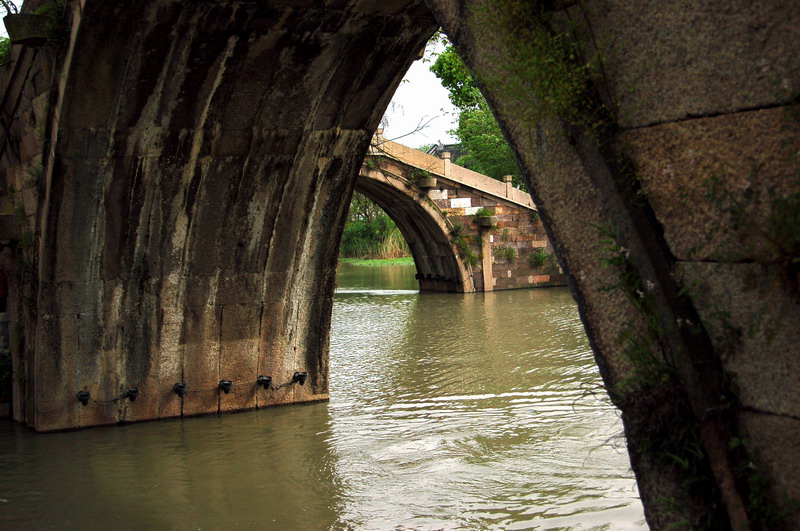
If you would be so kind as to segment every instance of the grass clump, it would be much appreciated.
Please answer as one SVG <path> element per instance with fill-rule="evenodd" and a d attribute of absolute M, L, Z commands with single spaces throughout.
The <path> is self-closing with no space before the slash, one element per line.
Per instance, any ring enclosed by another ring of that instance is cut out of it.
<path fill-rule="evenodd" d="M 468 265 L 473 266 L 477 265 L 479 257 L 471 248 L 469 237 L 465 232 L 465 226 L 461 223 L 456 223 L 451 229 L 451 241 L 456 247 L 461 257 Z"/>
<path fill-rule="evenodd" d="M 11 43 L 9 39 L 5 37 L 0 37 L 0 65 L 6 64 L 10 61 Z"/>
<path fill-rule="evenodd" d="M 551 260 L 552 255 L 541 249 L 537 249 L 528 255 L 528 262 L 529 266 L 534 267 L 543 267 L 548 264 Z"/>
<path fill-rule="evenodd" d="M 414 259 L 410 256 L 405 257 L 378 259 L 346 258 L 341 258 L 338 260 L 342 263 L 363 266 L 373 266 L 396 265 L 409 265 L 414 264 Z"/>
<path fill-rule="evenodd" d="M 355 193 L 352 199 L 342 239 L 340 251 L 341 256 L 351 258 L 388 259 L 410 256 L 410 251 L 402 234 L 391 218 L 376 204 L 365 196 Z"/>
<path fill-rule="evenodd" d="M 494 214 L 492 211 L 484 207 L 481 207 L 480 209 L 475 212 L 474 216 L 477 218 L 487 218 L 493 216 Z"/>
<path fill-rule="evenodd" d="M 517 255 L 515 249 L 509 246 L 502 245 L 494 248 L 493 253 L 495 257 L 501 260 L 504 260 L 509 263 L 513 263 L 516 259 Z"/>

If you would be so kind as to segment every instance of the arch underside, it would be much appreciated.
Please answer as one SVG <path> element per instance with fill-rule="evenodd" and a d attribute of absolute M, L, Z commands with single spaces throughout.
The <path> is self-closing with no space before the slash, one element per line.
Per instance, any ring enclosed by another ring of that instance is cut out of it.
<path fill-rule="evenodd" d="M 460 292 L 474 292 L 474 287 L 470 270 L 458 256 L 450 240 L 448 227 L 444 216 L 433 204 L 426 200 L 425 193 L 405 179 L 391 174 L 384 169 L 374 170 L 364 167 L 356 183 L 356 190 L 371 199 L 382 208 L 397 225 L 408 245 L 414 259 L 421 290 Z"/>
<path fill-rule="evenodd" d="M 398 83 L 437 25 L 421 1 L 322 3 L 286 0 L 279 4 L 260 2 L 86 1 L 72 43 L 57 137 L 51 139 L 58 163 L 45 183 L 47 201 L 42 218 L 35 373 L 31 377 L 28 422 L 42 431 L 325 399 L 328 391 L 328 339 L 338 246 L 354 182 L 372 134 Z M 129 387 L 139 388 L 138 400 L 115 407 L 82 407 L 75 399 L 76 390 L 89 390 L 94 397 L 109 398 Z M 254 385 L 257 375 L 271 375 L 277 385 L 289 381 L 295 371 L 308 371 L 308 383 L 265 392 Z M 243 382 L 226 395 L 215 391 L 221 379 Z M 179 381 L 196 391 L 180 398 L 170 390 Z"/>
<path fill-rule="evenodd" d="M 609 2 L 571 18 L 572 2 L 543 3 L 542 10 L 588 24 L 574 34 L 610 37 L 603 59 L 603 92 L 591 95 L 618 115 L 619 139 L 598 143 L 594 135 L 554 119 L 531 123 L 542 100 L 514 87 L 531 87 L 530 60 L 538 51 L 520 36 L 550 18 L 511 1 L 494 1 L 488 10 L 457 0 L 280 1 L 190 2 L 175 0 L 69 1 L 68 9 L 81 11 L 64 65 L 56 54 L 41 53 L 38 60 L 65 80 L 42 99 L 59 104 L 45 113 L 58 132 L 49 135 L 42 195 L 35 203 L 37 255 L 25 276 L 21 348 L 26 365 L 23 420 L 44 431 L 325 398 L 327 391 L 327 343 L 338 241 L 355 179 L 372 132 L 407 67 L 437 26 L 426 6 L 430 6 L 477 76 L 513 147 L 569 279 L 607 387 L 630 380 L 631 364 L 619 339 L 649 325 L 637 299 L 608 288 L 608 261 L 598 259 L 596 228 L 614 226 L 640 277 L 654 285 L 661 330 L 681 329 L 658 343 L 654 358 L 674 361 L 682 380 L 666 389 L 691 395 L 699 411 L 723 411 L 715 383 L 726 385 L 742 409 L 730 412 L 767 464 L 766 474 L 793 497 L 800 498 L 795 463 L 800 462 L 785 433 L 800 434 L 794 378 L 796 326 L 777 326 L 747 340 L 727 333 L 798 314 L 797 301 L 783 287 L 785 271 L 735 248 L 704 248 L 722 238 L 733 246 L 752 237 L 743 228 L 769 229 L 783 202 L 753 206 L 753 219 L 728 227 L 728 204 L 710 204 L 702 186 L 710 171 L 738 191 L 742 182 L 753 183 L 754 197 L 796 193 L 796 168 L 784 162 L 784 147 L 796 145 L 797 133 L 781 115 L 796 98 L 789 88 L 797 85 L 796 32 L 800 3 L 784 0 L 766 2 L 757 9 L 740 0 L 720 11 L 709 2 L 687 14 L 681 2 Z M 680 489 L 697 478 L 677 475 L 674 463 L 643 451 L 633 461 L 654 528 L 674 526 L 668 507 L 687 506 Z M 243 385 L 224 397 L 213 391 L 220 378 L 249 382 L 258 374 L 271 374 L 278 384 L 304 368 L 310 372 L 308 384 L 269 394 Z M 651 448 L 647 429 L 651 407 L 629 407 L 624 414 L 630 449 Z M 77 389 L 108 399 L 135 385 L 140 398 L 106 407 L 81 407 L 75 399 Z M 448 276 L 446 251 L 417 249 L 414 257 L 434 274 Z M 768 315 L 742 312 L 756 282 L 762 282 Z M 417 239 L 426 229 L 395 215 L 406 238 Z M 180 380 L 199 391 L 179 400 L 169 389 Z M 664 402 L 661 385 L 631 405 Z M 629 162 L 643 188 L 641 196 L 631 200 Z M 686 297 L 676 284 L 678 277 L 695 287 Z M 696 418 L 672 418 L 676 426 L 696 426 Z M 673 192 L 692 207 L 675 209 Z M 726 440 L 712 440 L 711 450 L 727 449 Z M 718 322 L 723 309 L 737 321 Z M 700 510 L 723 506 L 716 498 Z"/>

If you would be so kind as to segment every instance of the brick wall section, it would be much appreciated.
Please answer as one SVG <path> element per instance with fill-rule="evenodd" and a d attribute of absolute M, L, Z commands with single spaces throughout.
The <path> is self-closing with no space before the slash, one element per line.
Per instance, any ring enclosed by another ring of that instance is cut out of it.
<path fill-rule="evenodd" d="M 512 187 L 511 183 L 497 180 L 452 163 L 446 153 L 440 158 L 383 138 L 383 131 L 378 129 L 369 153 L 380 161 L 387 158 L 400 162 L 406 169 L 404 178 L 419 185 L 423 176 L 436 178 L 436 186 L 427 190 L 427 196 L 446 216 L 452 228 L 461 225 L 472 252 L 477 258 L 477 263 L 471 265 L 476 291 L 484 291 L 566 285 L 566 278 L 558 263 L 530 194 Z M 493 227 L 479 227 L 474 214 L 482 208 L 486 208 L 497 218 Z M 491 253 L 491 261 L 484 260 L 482 250 Z M 490 277 L 492 286 L 485 286 L 484 276 Z M 491 267 L 491 274 L 484 275 L 484 265 Z M 539 261 L 530 257 L 537 253 Z M 484 239 L 488 239 L 488 248 L 483 243 Z"/>
<path fill-rule="evenodd" d="M 512 187 L 510 183 L 497 180 L 451 163 L 444 154 L 445 160 L 385 139 L 379 129 L 370 152 L 371 156 L 393 159 L 406 168 L 406 179 L 419 184 L 422 177 L 429 176 L 436 179 L 436 186 L 427 190 L 427 196 L 445 215 L 451 227 L 462 227 L 461 231 L 478 262 L 471 265 L 476 291 L 486 291 L 566 285 L 566 278 L 558 263 L 530 194 Z M 497 220 L 492 227 L 479 227 L 475 214 L 483 207 L 492 212 Z M 490 274 L 484 275 L 484 264 L 491 267 Z M 488 251 L 492 260 L 484 260 L 483 252 Z M 484 276 L 492 278 L 490 287 L 484 280 Z M 483 243 L 488 239 L 488 246 Z"/>
<path fill-rule="evenodd" d="M 475 254 L 481 256 L 480 238 L 488 238 L 491 258 L 493 286 L 489 289 L 484 285 L 482 275 L 477 271 L 475 275 L 476 290 L 483 291 L 566 285 L 566 279 L 556 260 L 542 224 L 535 210 L 524 210 L 495 199 L 484 197 L 475 191 L 451 185 L 446 187 L 429 190 L 428 194 L 435 204 L 442 210 L 453 225 L 462 224 Z M 493 212 L 497 220 L 492 228 L 479 227 L 474 213 L 481 208 L 485 208 Z M 543 265 L 532 265 L 530 256 L 537 251 L 547 253 L 547 263 Z M 480 263 L 472 268 L 480 269 Z"/>

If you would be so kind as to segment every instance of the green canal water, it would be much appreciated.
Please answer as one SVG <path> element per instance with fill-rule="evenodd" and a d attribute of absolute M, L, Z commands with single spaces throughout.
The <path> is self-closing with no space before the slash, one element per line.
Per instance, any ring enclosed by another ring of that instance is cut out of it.
<path fill-rule="evenodd" d="M 566 289 L 523 290 L 472 295 L 417 293 L 413 266 L 370 267 L 347 264 L 340 267 L 331 341 L 331 398 L 330 403 L 274 408 L 229 415 L 154 422 L 39 436 L 9 422 L 0 423 L 0 529 L 646 529 L 616 410 L 607 401 L 573 302 Z"/>

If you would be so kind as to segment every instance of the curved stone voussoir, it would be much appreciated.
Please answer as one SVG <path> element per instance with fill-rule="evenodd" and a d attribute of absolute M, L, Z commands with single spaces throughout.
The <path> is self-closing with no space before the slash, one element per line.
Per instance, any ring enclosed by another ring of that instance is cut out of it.
<path fill-rule="evenodd" d="M 320 400 L 328 397 L 327 353 L 330 317 L 339 239 L 354 181 L 373 131 L 401 78 L 437 25 L 421 2 L 180 2 L 86 1 L 71 46 L 71 63 L 67 65 L 56 140 L 58 165 L 47 183 L 40 275 L 42 306 L 48 310 L 36 340 L 36 414 L 26 420 L 42 431 L 108 423 L 252 408 L 273 404 Z M 119 407 L 81 406 L 73 396 L 84 387 L 94 396 L 113 397 L 129 386 L 141 390 L 136 400 Z M 270 374 L 279 389 L 259 389 L 255 378 Z M 290 381 L 297 370 L 310 374 L 303 386 Z M 190 391 L 182 397 L 171 391 L 175 383 L 186 383 Z M 219 380 L 234 381 L 230 394 L 218 390 Z"/>

